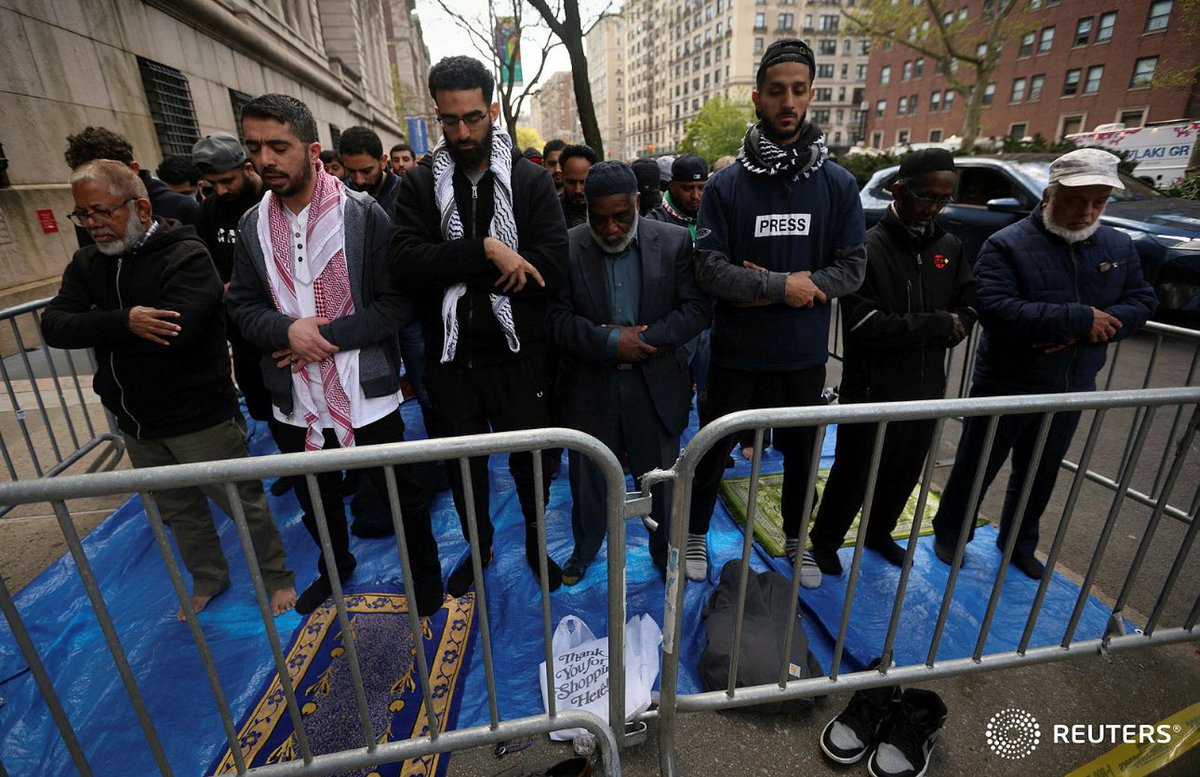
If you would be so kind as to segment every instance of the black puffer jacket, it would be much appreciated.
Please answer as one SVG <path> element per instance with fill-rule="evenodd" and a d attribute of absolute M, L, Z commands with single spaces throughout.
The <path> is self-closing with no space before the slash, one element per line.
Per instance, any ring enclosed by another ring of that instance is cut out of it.
<path fill-rule="evenodd" d="M 489 295 L 500 290 L 494 285 L 500 276 L 494 264 L 486 258 L 483 245 L 494 211 L 494 177 L 489 170 L 475 187 L 461 170 L 456 170 L 453 178 L 456 203 L 467 235 L 454 241 L 444 241 L 434 193 L 434 176 L 428 159 L 403 175 L 395 208 L 396 229 L 391 251 L 401 288 L 415 299 L 425 337 L 427 360 L 435 363 L 443 349 L 442 299 L 445 288 L 464 282 L 468 290 L 458 304 L 459 340 L 454 363 L 463 366 L 482 366 L 544 355 L 547 344 L 546 309 L 547 298 L 564 282 L 568 251 L 567 234 L 561 207 L 549 171 L 514 152 L 512 173 L 513 207 L 519 239 L 519 253 L 539 271 L 547 285 L 543 288 L 530 278 L 523 290 L 509 295 L 521 352 L 512 353 L 492 310 Z"/>
<path fill-rule="evenodd" d="M 933 221 L 922 236 L 914 236 L 889 207 L 883 219 L 867 232 L 867 272 L 860 290 L 841 299 L 845 353 L 841 391 L 843 402 L 883 401 L 943 398 L 946 384 L 944 361 L 954 333 L 953 314 L 958 314 L 968 335 L 976 319 L 974 279 L 968 262 L 962 259 L 960 242 Z"/>
<path fill-rule="evenodd" d="M 226 342 L 221 283 L 208 252 L 193 227 L 156 217 L 157 229 L 142 246 L 118 257 L 105 256 L 93 245 L 79 249 L 65 270 L 59 294 L 49 303 L 42 320 L 43 338 L 48 345 L 60 348 L 95 348 L 98 366 L 93 387 L 107 409 L 115 415 L 122 431 L 141 439 L 155 439 L 200 431 L 233 417 L 237 409 Z M 181 332 L 161 346 L 132 333 L 127 325 L 131 307 L 145 306 L 176 311 Z"/>

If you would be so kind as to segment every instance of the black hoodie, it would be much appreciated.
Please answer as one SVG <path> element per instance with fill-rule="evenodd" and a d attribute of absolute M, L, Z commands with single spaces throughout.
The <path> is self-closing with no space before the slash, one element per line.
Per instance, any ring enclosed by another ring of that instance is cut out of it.
<path fill-rule="evenodd" d="M 115 415 L 122 431 L 140 439 L 155 439 L 200 431 L 233 417 L 237 410 L 226 343 L 221 284 L 208 251 L 192 227 L 155 216 L 156 230 L 142 245 L 120 256 L 103 255 L 94 244 L 78 250 L 65 270 L 59 293 L 48 305 L 42 319 L 42 336 L 49 346 L 61 348 L 94 348 L 98 366 L 93 387 L 107 409 Z M 129 310 L 137 305 L 179 311 L 180 333 L 161 346 L 134 334 L 128 327 Z"/>

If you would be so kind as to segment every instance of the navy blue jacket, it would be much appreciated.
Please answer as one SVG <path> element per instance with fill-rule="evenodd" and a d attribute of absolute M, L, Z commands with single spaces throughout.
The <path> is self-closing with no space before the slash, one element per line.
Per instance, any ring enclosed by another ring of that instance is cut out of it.
<path fill-rule="evenodd" d="M 827 161 L 807 177 L 796 180 L 751 173 L 738 162 L 714 174 L 705 189 L 697 218 L 697 281 L 703 290 L 718 298 L 711 338 L 712 362 L 727 368 L 754 371 L 788 371 L 823 365 L 827 360 L 830 304 L 816 304 L 810 308 L 792 308 L 783 301 L 787 273 L 810 270 L 812 281 L 831 299 L 859 289 L 866 268 L 865 223 L 855 177 L 835 163 Z M 739 295 L 739 274 L 762 279 L 762 289 L 748 296 Z M 752 302 L 754 296 L 777 303 L 753 307 L 738 306 L 737 302 Z M 769 272 L 757 273 L 744 270 L 741 263 L 748 260 Z"/>
<path fill-rule="evenodd" d="M 1091 238 L 1072 245 L 1045 230 L 1040 205 L 1026 218 L 995 233 L 984 243 L 974 268 L 977 284 L 977 302 L 983 331 L 973 381 L 982 391 L 1006 394 L 1095 390 L 1095 377 L 1106 361 L 1106 344 L 1087 342 L 1093 319 L 1092 307 L 1103 310 L 1122 322 L 1115 339 L 1127 337 L 1143 325 L 1158 305 L 1153 289 L 1143 276 L 1140 258 L 1128 235 L 1103 225 Z M 1046 354 L 1047 345 L 1071 343 L 1068 347 Z"/>

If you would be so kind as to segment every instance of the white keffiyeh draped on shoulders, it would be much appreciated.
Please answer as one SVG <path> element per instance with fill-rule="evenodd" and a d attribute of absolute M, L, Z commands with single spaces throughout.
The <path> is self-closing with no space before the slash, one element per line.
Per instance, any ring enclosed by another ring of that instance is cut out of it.
<path fill-rule="evenodd" d="M 495 180 L 494 191 L 494 214 L 487 234 L 498 239 L 514 251 L 518 250 L 518 236 L 513 207 L 512 177 L 513 147 L 511 137 L 505 132 L 492 133 L 489 167 Z M 444 239 L 453 240 L 466 236 L 454 196 L 453 179 L 456 165 L 444 138 L 433 150 L 433 168 L 435 199 L 440 213 L 441 229 Z M 459 283 L 445 289 L 442 304 L 442 314 L 444 329 L 444 344 L 440 362 L 444 364 L 454 360 L 459 337 L 458 302 L 466 294 L 466 284 Z M 510 350 L 514 353 L 521 351 L 513 317 L 510 297 L 492 292 L 489 296 L 492 310 L 504 333 Z"/>

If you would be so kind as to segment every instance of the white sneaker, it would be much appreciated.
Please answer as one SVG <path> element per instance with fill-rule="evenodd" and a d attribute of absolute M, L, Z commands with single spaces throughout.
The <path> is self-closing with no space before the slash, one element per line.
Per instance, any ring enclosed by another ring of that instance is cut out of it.
<path fill-rule="evenodd" d="M 703 582 L 708 578 L 707 534 L 689 534 L 688 533 L 685 560 L 686 577 L 690 580 L 696 582 Z"/>

